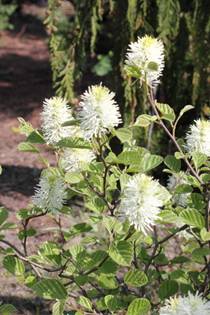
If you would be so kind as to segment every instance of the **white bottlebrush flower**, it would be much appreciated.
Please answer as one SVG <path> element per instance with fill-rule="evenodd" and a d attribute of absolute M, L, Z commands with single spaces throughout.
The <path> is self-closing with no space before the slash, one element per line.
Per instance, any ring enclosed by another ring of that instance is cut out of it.
<path fill-rule="evenodd" d="M 114 93 L 109 91 L 109 89 L 100 85 L 96 85 L 88 88 L 88 90 L 81 96 L 80 109 L 78 113 L 78 118 L 80 121 L 80 127 L 83 132 L 86 139 L 90 139 L 95 136 L 99 136 L 100 137 L 104 134 L 108 133 L 112 128 L 118 126 L 121 121 L 121 117 L 118 106 L 114 99 Z"/>
<path fill-rule="evenodd" d="M 197 293 L 194 296 L 193 294 L 189 292 L 187 296 L 183 297 L 179 296 L 179 297 L 170 298 L 170 299 L 166 301 L 165 306 L 163 306 L 160 310 L 160 315 L 209 315 L 210 313 L 210 301 L 205 300 L 202 296 Z"/>
<path fill-rule="evenodd" d="M 72 112 L 70 108 L 67 104 L 65 100 L 60 97 L 53 97 L 49 99 L 45 99 L 43 106 L 43 111 L 41 115 L 42 121 L 42 129 L 44 137 L 47 143 L 54 145 L 63 138 L 76 136 L 79 128 L 76 126 L 66 126 L 68 127 L 61 126 L 67 121 L 73 120 Z"/>
<path fill-rule="evenodd" d="M 125 62 L 127 67 L 128 72 L 143 81 L 146 81 L 147 85 L 154 86 L 159 83 L 159 79 L 162 74 L 164 67 L 164 47 L 162 41 L 147 35 L 143 37 L 138 37 L 137 41 L 130 44 L 127 51 L 126 58 Z"/>
<path fill-rule="evenodd" d="M 167 187 L 169 191 L 173 194 L 178 186 L 183 184 L 187 184 L 186 174 L 185 173 L 181 171 L 182 172 L 176 173 L 174 174 L 169 177 Z M 188 198 L 190 195 L 190 193 L 183 193 L 181 194 L 174 194 L 174 196 L 172 198 L 173 201 L 176 205 L 184 207 L 187 205 Z"/>
<path fill-rule="evenodd" d="M 188 152 L 190 153 L 194 152 L 198 152 L 208 155 L 206 156 L 210 156 L 210 121 L 197 119 L 194 124 L 190 126 L 190 129 L 186 137 L 186 147 Z"/>
<path fill-rule="evenodd" d="M 130 223 L 134 225 L 136 229 L 141 231 L 146 235 L 154 224 L 156 219 L 158 219 L 158 215 L 162 206 L 170 199 L 170 195 L 168 191 L 164 187 L 160 185 L 158 181 L 153 179 L 153 178 L 144 174 L 137 174 L 130 179 L 126 185 L 124 189 L 123 194 L 121 201 L 120 208 L 120 212 L 124 217 L 128 219 Z"/>
<path fill-rule="evenodd" d="M 73 149 L 65 149 L 61 157 L 61 166 L 68 172 L 72 172 L 81 171 L 85 165 L 90 163 L 91 161 L 95 159 L 95 155 L 92 151 L 88 149 L 83 149 L 75 148 Z"/>
<path fill-rule="evenodd" d="M 32 199 L 34 205 L 42 209 L 43 209 L 54 212 L 61 210 L 66 199 L 67 195 L 65 187 L 65 184 L 61 177 L 60 177 L 53 175 L 45 174 L 41 176 L 39 183 L 35 191 L 35 193 Z"/>

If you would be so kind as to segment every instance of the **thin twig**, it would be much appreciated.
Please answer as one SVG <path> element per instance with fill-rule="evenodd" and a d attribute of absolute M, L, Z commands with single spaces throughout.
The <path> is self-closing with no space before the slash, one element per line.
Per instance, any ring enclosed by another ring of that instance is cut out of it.
<path fill-rule="evenodd" d="M 173 135 L 166 126 L 162 119 L 161 118 L 155 104 L 155 100 L 154 100 L 152 92 L 148 93 L 148 98 L 151 105 L 155 113 L 158 118 L 159 122 L 161 126 L 169 137 L 172 140 L 176 147 L 183 157 L 184 160 L 191 172 L 196 178 L 199 182 L 199 183 L 203 184 L 202 180 L 200 178 L 197 173 L 194 169 L 185 155 L 182 150 L 180 146 L 177 141 Z"/>

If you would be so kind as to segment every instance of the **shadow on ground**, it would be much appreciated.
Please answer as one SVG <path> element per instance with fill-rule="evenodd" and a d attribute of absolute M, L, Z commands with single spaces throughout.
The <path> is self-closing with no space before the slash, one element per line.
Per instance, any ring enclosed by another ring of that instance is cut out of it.
<path fill-rule="evenodd" d="M 49 311 L 49 304 L 51 303 L 46 303 L 42 300 L 39 298 L 23 298 L 15 296 L 4 296 L 0 295 L 0 302 L 2 302 L 6 304 L 12 304 L 17 310 L 16 315 L 38 315 L 50 315 Z"/>
<path fill-rule="evenodd" d="M 41 106 L 43 100 L 51 95 L 51 90 L 50 69 L 48 60 L 38 60 L 34 59 L 36 56 L 36 51 L 33 50 L 34 56 L 30 57 L 11 53 L 1 57 L 0 60 L 0 73 L 1 77 L 0 84 L 0 111 L 3 112 L 11 117 L 16 117 L 19 115 L 26 117 L 36 108 Z"/>
<path fill-rule="evenodd" d="M 15 191 L 20 193 L 26 196 L 32 196 L 34 193 L 34 187 L 37 185 L 41 171 L 41 170 L 37 168 L 33 168 L 29 167 L 8 165 L 4 165 L 2 166 L 3 170 L 2 175 L 1 174 L 0 189 L 1 193 L 6 193 L 9 191 Z"/>

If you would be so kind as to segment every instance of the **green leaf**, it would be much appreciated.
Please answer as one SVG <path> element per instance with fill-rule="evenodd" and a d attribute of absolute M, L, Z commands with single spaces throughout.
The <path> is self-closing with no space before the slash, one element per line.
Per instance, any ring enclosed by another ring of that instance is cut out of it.
<path fill-rule="evenodd" d="M 187 105 L 183 107 L 179 114 L 177 121 L 183 116 L 183 114 L 192 109 L 194 109 L 194 106 L 190 105 Z"/>
<path fill-rule="evenodd" d="M 130 76 L 138 79 L 142 77 L 142 74 L 139 68 L 140 67 L 138 67 L 134 65 L 125 65 L 125 70 L 128 76 Z"/>
<path fill-rule="evenodd" d="M 81 256 L 81 254 L 85 251 L 83 246 L 82 246 L 78 244 L 74 244 L 76 245 L 72 245 L 69 249 L 69 250 L 71 254 L 76 261 L 77 257 Z"/>
<path fill-rule="evenodd" d="M 52 310 L 52 315 L 62 315 L 64 314 L 64 310 L 66 301 L 64 300 L 59 300 L 53 305 Z"/>
<path fill-rule="evenodd" d="M 178 151 L 176 153 L 175 151 L 175 155 L 174 153 L 176 159 L 184 159 L 185 155 L 182 153 Z"/>
<path fill-rule="evenodd" d="M 123 227 L 122 223 L 117 220 L 116 218 L 112 217 L 104 217 L 102 222 L 106 229 L 111 233 L 112 233 L 112 231 L 116 233 L 120 233 L 122 231 Z"/>
<path fill-rule="evenodd" d="M 148 300 L 144 298 L 135 298 L 130 304 L 128 308 L 126 315 L 147 315 L 150 310 L 151 306 L 149 300 Z"/>
<path fill-rule="evenodd" d="M 33 126 L 28 122 L 27 122 L 21 117 L 19 117 L 17 118 L 20 124 L 18 128 L 18 132 L 27 136 L 29 136 L 34 130 Z"/>
<path fill-rule="evenodd" d="M 161 114 L 161 118 L 169 121 L 172 122 L 175 120 L 176 116 L 173 109 L 167 104 L 161 103 L 156 103 L 156 106 Z"/>
<path fill-rule="evenodd" d="M 198 263 L 202 264 L 205 263 L 204 257 L 207 256 L 209 256 L 210 254 L 210 249 L 208 248 L 197 248 L 193 250 L 192 255 L 192 259 Z"/>
<path fill-rule="evenodd" d="M 155 116 L 147 115 L 149 114 L 145 114 L 138 116 L 134 125 L 134 126 L 147 127 L 153 122 L 157 120 L 157 116 L 153 115 Z"/>
<path fill-rule="evenodd" d="M 167 298 L 168 298 L 176 293 L 177 293 L 178 289 L 178 283 L 176 281 L 172 280 L 168 280 L 164 281 L 160 286 L 159 291 L 159 296 L 161 300 L 163 300 Z"/>
<path fill-rule="evenodd" d="M 121 241 L 116 244 L 112 244 L 109 250 L 109 256 L 118 264 L 122 266 L 130 266 L 133 258 L 133 249 L 132 244 L 126 241 Z"/>
<path fill-rule="evenodd" d="M 41 144 L 45 143 L 45 141 L 43 137 L 38 131 L 35 130 L 31 132 L 28 136 L 26 140 L 27 142 L 32 143 L 36 143 Z"/>
<path fill-rule="evenodd" d="M 100 274 L 97 278 L 97 280 L 100 286 L 106 289 L 114 289 L 118 288 L 118 284 L 116 280 L 115 275 L 105 274 Z"/>
<path fill-rule="evenodd" d="M 205 154 L 198 152 L 193 152 L 192 155 L 192 159 L 194 164 L 196 168 L 197 169 L 204 164 L 206 163 L 204 162 L 206 162 L 208 158 Z"/>
<path fill-rule="evenodd" d="M 16 311 L 17 313 L 17 310 L 13 305 L 9 304 L 2 304 L 4 305 L 0 305 L 0 315 L 11 315 L 15 313 Z"/>
<path fill-rule="evenodd" d="M 164 163 L 168 168 L 174 172 L 179 172 L 181 168 L 181 161 L 176 159 L 173 155 L 169 155 L 164 159 Z"/>
<path fill-rule="evenodd" d="M 158 64 L 155 62 L 152 61 L 148 63 L 147 68 L 150 70 L 154 71 L 158 71 Z"/>
<path fill-rule="evenodd" d="M 180 269 L 179 269 L 172 271 L 170 274 L 170 276 L 171 280 L 182 279 L 186 278 L 186 272 Z"/>
<path fill-rule="evenodd" d="M 33 284 L 32 288 L 36 293 L 37 295 L 47 299 L 56 299 L 63 300 L 67 298 L 67 292 L 63 284 L 59 281 L 55 279 L 42 279 L 34 285 Z"/>
<path fill-rule="evenodd" d="M 106 162 L 112 164 L 118 163 L 118 161 L 117 157 L 113 152 L 109 152 L 109 153 L 105 159 Z"/>
<path fill-rule="evenodd" d="M 57 143 L 57 146 L 61 147 L 76 148 L 87 149 L 91 149 L 91 146 L 89 142 L 81 138 L 65 138 L 61 140 Z"/>
<path fill-rule="evenodd" d="M 192 188 L 190 185 L 186 184 L 181 184 L 177 186 L 175 190 L 175 194 L 180 194 L 191 193 L 193 189 Z"/>
<path fill-rule="evenodd" d="M 39 249 L 38 254 L 39 254 L 38 259 L 43 263 L 47 263 L 47 262 L 54 265 L 60 266 L 61 262 L 61 258 L 59 246 L 58 244 L 49 241 L 47 242 L 42 243 Z"/>
<path fill-rule="evenodd" d="M 23 275 L 25 271 L 25 267 L 22 261 L 19 259 L 11 255 L 7 255 L 9 256 L 4 257 L 3 261 L 3 265 L 5 269 L 6 269 L 11 273 L 14 275 L 19 276 Z"/>
<path fill-rule="evenodd" d="M 1 207 L 0 208 L 0 225 L 6 221 L 8 217 L 8 212 L 5 208 Z"/>
<path fill-rule="evenodd" d="M 161 164 L 163 160 L 163 158 L 161 156 L 157 155 L 152 155 L 148 153 L 149 154 L 146 154 L 139 165 L 139 171 L 143 172 L 147 172 L 155 168 Z"/>
<path fill-rule="evenodd" d="M 159 216 L 164 223 L 175 223 L 177 221 L 178 217 L 172 210 L 162 210 L 159 215 Z"/>
<path fill-rule="evenodd" d="M 98 55 L 98 60 L 99 60 L 94 66 L 92 70 L 97 76 L 104 76 L 108 74 L 112 71 L 112 64 L 111 59 L 109 55 Z"/>
<path fill-rule="evenodd" d="M 3 231 L 4 230 L 13 229 L 17 228 L 17 225 L 13 223 L 7 222 L 3 223 L 0 227 L 0 230 Z"/>
<path fill-rule="evenodd" d="M 132 131 L 130 129 L 126 128 L 120 128 L 116 130 L 114 130 L 114 133 L 119 140 L 123 143 L 127 143 L 125 142 L 130 143 L 131 141 L 133 136 L 132 135 Z"/>
<path fill-rule="evenodd" d="M 208 184 L 210 181 L 210 174 L 208 173 L 204 173 L 200 175 L 201 178 L 204 183 Z"/>
<path fill-rule="evenodd" d="M 127 272 L 124 277 L 124 282 L 128 285 L 136 287 L 140 287 L 145 285 L 148 281 L 148 279 L 146 275 L 143 271 L 135 270 L 131 270 Z"/>
<path fill-rule="evenodd" d="M 164 253 L 161 253 L 156 257 L 154 259 L 155 264 L 162 266 L 160 265 L 166 265 L 168 264 L 168 260 Z"/>
<path fill-rule="evenodd" d="M 122 175 L 121 173 L 119 180 L 120 178 L 120 184 L 121 190 L 125 190 L 124 189 L 126 186 L 130 178 L 130 175 L 129 175 L 125 173 L 123 173 Z"/>
<path fill-rule="evenodd" d="M 89 259 L 85 264 L 85 268 L 87 269 L 91 269 L 97 266 L 108 258 L 108 256 L 106 252 L 101 250 L 96 250 L 96 251 L 90 254 L 89 255 Z"/>
<path fill-rule="evenodd" d="M 92 230 L 92 228 L 89 224 L 85 223 L 79 223 L 71 227 L 71 229 L 69 231 L 69 236 L 75 236 L 82 233 L 88 232 Z"/>
<path fill-rule="evenodd" d="M 172 265 L 173 264 L 181 264 L 190 262 L 190 259 L 188 257 L 182 256 L 178 256 L 174 258 L 171 260 Z"/>
<path fill-rule="evenodd" d="M 26 237 L 34 237 L 32 236 L 36 235 L 37 231 L 33 228 L 29 228 L 28 230 L 23 230 L 18 233 L 18 237 L 21 241 L 22 240 Z"/>
<path fill-rule="evenodd" d="M 205 221 L 203 216 L 197 211 L 199 210 L 191 209 L 186 209 L 182 211 L 179 216 L 184 223 L 189 225 L 195 227 L 202 229 L 205 225 Z"/>
<path fill-rule="evenodd" d="M 129 165 L 133 164 L 138 165 L 147 152 L 148 151 L 144 148 L 140 148 L 137 150 L 124 151 L 118 155 L 117 159 L 119 164 Z"/>
<path fill-rule="evenodd" d="M 90 311 L 92 311 L 92 302 L 87 298 L 83 296 L 80 296 L 78 300 L 78 303 L 86 309 Z"/>
<path fill-rule="evenodd" d="M 39 153 L 39 149 L 32 144 L 27 142 L 21 142 L 18 146 L 18 150 L 22 152 L 26 152 Z"/>
<path fill-rule="evenodd" d="M 65 173 L 65 178 L 64 176 L 65 182 L 72 184 L 76 184 L 80 182 L 84 179 L 82 175 L 80 174 L 82 173 L 76 172 L 69 172 Z"/>
<path fill-rule="evenodd" d="M 90 277 L 89 277 L 85 275 L 78 275 L 80 276 L 75 276 L 75 283 L 80 286 L 82 286 L 89 283 L 90 281 Z"/>
<path fill-rule="evenodd" d="M 194 208 L 198 210 L 200 210 L 204 208 L 205 204 L 202 194 L 198 193 L 192 193 L 191 196 L 192 201 L 193 205 Z"/>
<path fill-rule="evenodd" d="M 124 305 L 123 301 L 122 301 L 115 295 L 108 295 L 106 296 L 105 296 L 104 300 L 106 305 L 111 312 L 113 312 L 117 311 L 117 310 L 122 308 Z"/>
<path fill-rule="evenodd" d="M 24 283 L 24 284 L 30 288 L 35 284 L 37 280 L 36 281 L 36 276 L 32 275 L 28 275 L 30 276 L 26 276 Z"/>
<path fill-rule="evenodd" d="M 115 274 L 118 268 L 118 265 L 110 258 L 108 258 L 102 265 L 99 269 L 98 269 L 100 273 L 109 274 Z"/>
<path fill-rule="evenodd" d="M 210 232 L 207 231 L 205 227 L 201 229 L 200 234 L 201 238 L 204 242 L 209 241 L 210 241 Z"/>

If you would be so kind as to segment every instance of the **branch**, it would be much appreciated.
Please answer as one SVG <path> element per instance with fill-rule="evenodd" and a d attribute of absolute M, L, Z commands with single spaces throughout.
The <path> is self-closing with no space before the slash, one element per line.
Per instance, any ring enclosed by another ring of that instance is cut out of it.
<path fill-rule="evenodd" d="M 151 90 L 149 94 L 148 92 L 148 97 L 150 104 L 152 107 L 155 113 L 158 118 L 160 124 L 166 133 L 173 142 L 178 150 L 182 155 L 184 160 L 191 172 L 201 184 L 203 183 L 201 179 L 200 178 L 197 173 L 192 166 L 189 161 L 184 154 L 181 148 L 176 139 L 166 126 L 164 122 L 162 120 L 156 107 L 154 98 L 153 97 L 152 91 Z"/>

